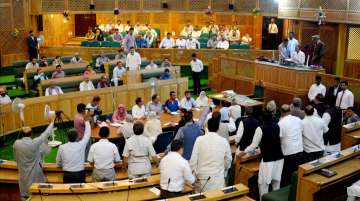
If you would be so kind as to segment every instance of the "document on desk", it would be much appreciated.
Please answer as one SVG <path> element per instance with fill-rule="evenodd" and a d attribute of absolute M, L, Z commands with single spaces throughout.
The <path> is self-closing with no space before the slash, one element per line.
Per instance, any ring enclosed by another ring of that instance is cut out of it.
<path fill-rule="evenodd" d="M 158 188 L 154 187 L 148 190 L 153 193 L 157 196 L 160 196 L 160 192 L 161 192 Z"/>

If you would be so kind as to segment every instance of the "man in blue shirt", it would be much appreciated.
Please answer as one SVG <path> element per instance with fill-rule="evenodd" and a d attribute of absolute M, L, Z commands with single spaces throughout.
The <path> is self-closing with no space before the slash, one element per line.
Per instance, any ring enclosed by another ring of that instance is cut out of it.
<path fill-rule="evenodd" d="M 135 47 L 136 49 L 137 45 L 136 47 L 135 37 L 133 36 L 134 28 L 131 27 L 129 30 L 127 35 L 124 40 L 123 49 L 124 47 L 124 52 L 128 53 L 130 51 L 130 47 Z"/>
<path fill-rule="evenodd" d="M 165 103 L 164 107 L 166 111 L 167 112 L 169 113 L 178 111 L 179 109 L 179 102 L 176 96 L 176 93 L 173 91 L 170 92 L 170 97 Z"/>
<path fill-rule="evenodd" d="M 168 80 L 172 79 L 172 77 L 170 73 L 170 70 L 166 68 L 163 73 L 160 77 L 160 80 Z"/>
<path fill-rule="evenodd" d="M 136 37 L 135 41 L 137 48 L 147 48 L 148 46 L 147 41 L 144 39 L 142 37 L 139 33 Z"/>

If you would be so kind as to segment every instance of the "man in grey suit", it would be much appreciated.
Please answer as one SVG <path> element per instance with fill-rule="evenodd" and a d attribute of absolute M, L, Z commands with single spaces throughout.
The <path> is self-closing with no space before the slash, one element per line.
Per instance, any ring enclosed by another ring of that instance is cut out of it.
<path fill-rule="evenodd" d="M 42 161 L 41 161 L 43 150 L 42 146 L 47 140 L 49 136 L 52 132 L 54 125 L 54 121 L 52 117 L 49 121 L 49 125 L 45 131 L 38 137 L 33 139 L 31 137 L 32 133 L 32 129 L 29 127 L 23 127 L 20 131 L 22 135 L 22 138 L 15 141 L 13 147 L 15 159 L 17 163 L 19 178 L 19 186 L 20 190 L 21 200 L 24 201 L 30 196 L 29 189 L 32 183 L 41 183 L 46 182 L 46 179 L 42 169 Z"/>

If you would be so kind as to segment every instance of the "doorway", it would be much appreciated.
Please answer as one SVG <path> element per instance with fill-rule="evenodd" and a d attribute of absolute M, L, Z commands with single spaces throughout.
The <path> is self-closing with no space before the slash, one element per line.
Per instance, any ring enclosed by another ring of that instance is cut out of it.
<path fill-rule="evenodd" d="M 274 43 L 277 50 L 277 46 L 281 43 L 283 36 L 283 19 L 280 19 L 276 17 L 267 16 L 263 16 L 262 33 L 262 49 L 265 50 L 271 50 L 271 43 L 268 31 L 268 29 L 271 19 L 274 18 L 275 20 L 275 22 L 278 28 L 278 33 L 276 37 L 276 39 Z"/>
<path fill-rule="evenodd" d="M 88 27 L 94 27 L 96 24 L 96 14 L 75 14 L 75 36 L 80 37 L 84 37 L 88 30 Z"/>

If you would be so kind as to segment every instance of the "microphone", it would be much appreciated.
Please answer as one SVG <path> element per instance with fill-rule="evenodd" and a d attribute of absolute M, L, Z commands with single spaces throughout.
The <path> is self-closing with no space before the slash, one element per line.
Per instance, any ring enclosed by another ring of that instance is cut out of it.
<path fill-rule="evenodd" d="M 211 176 L 209 176 L 206 181 L 202 188 L 201 189 L 199 193 L 199 196 L 201 200 L 203 196 L 204 198 L 206 197 L 202 195 L 202 193 L 205 187 L 211 178 Z"/>

